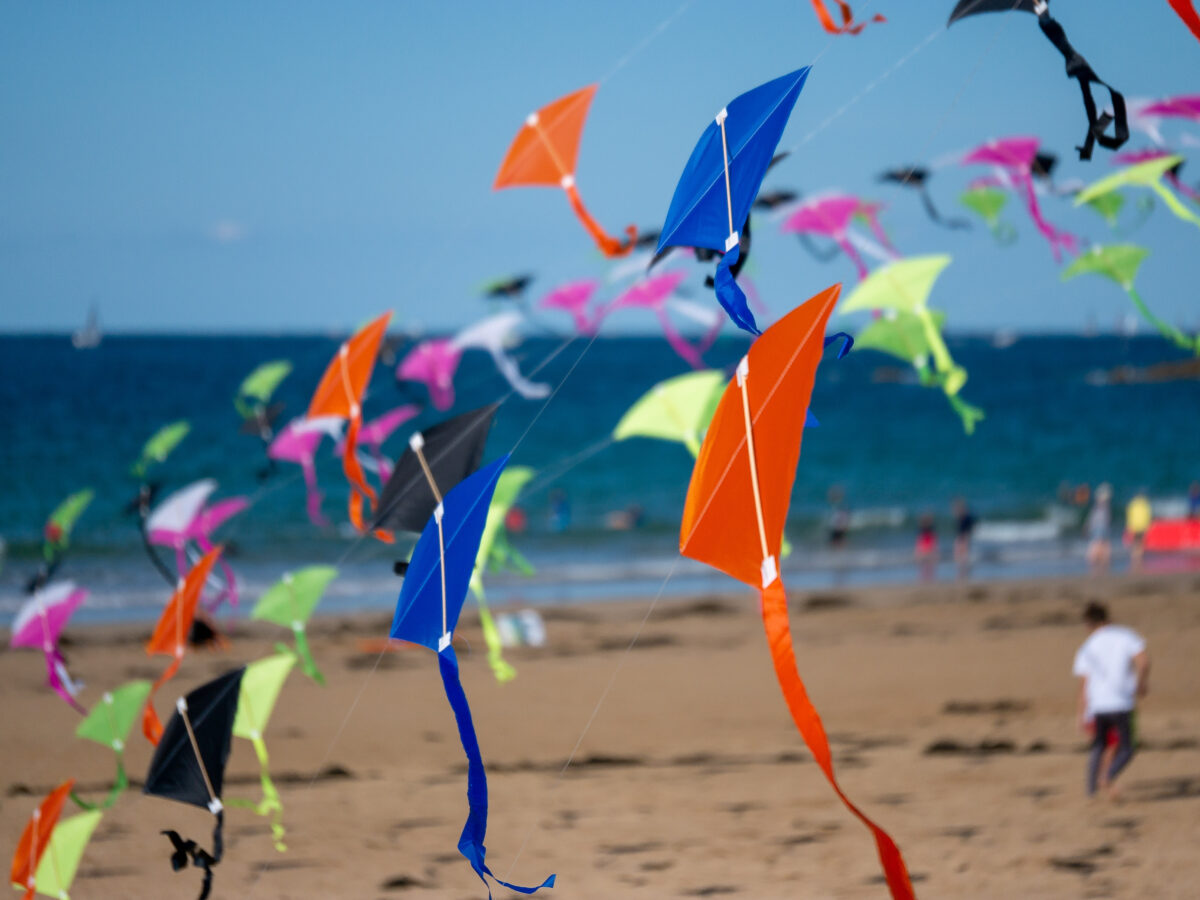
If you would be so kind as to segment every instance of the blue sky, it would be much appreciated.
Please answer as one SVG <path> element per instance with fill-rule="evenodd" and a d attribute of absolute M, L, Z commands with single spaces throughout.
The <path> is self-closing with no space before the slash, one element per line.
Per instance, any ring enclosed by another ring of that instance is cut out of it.
<path fill-rule="evenodd" d="M 798 150 L 769 176 L 768 186 L 848 190 L 888 202 L 883 222 L 902 253 L 948 252 L 956 257 L 932 297 L 957 328 L 1079 329 L 1090 315 L 1107 325 L 1128 308 L 1117 286 L 1087 277 L 1062 286 L 1049 250 L 1015 202 L 1006 213 L 1021 234 L 1015 246 L 999 248 L 981 228 L 965 235 L 931 227 L 913 196 L 874 183 L 875 173 L 889 165 L 941 158 L 994 137 L 1033 133 L 1060 156 L 1062 174 L 1091 180 L 1112 170 L 1105 150 L 1089 165 L 1073 159 L 1085 125 L 1077 87 L 1028 14 L 984 15 L 943 29 L 951 2 L 858 1 L 857 10 L 891 18 L 856 37 L 827 38 L 807 2 L 610 2 L 602 3 L 8 3 L 0 14 L 0 330 L 68 329 L 79 323 L 93 299 L 111 330 L 310 331 L 347 327 L 389 307 L 402 325 L 448 330 L 487 313 L 477 286 L 512 271 L 534 270 L 540 290 L 566 279 L 603 274 L 604 266 L 558 190 L 490 190 L 504 152 L 528 111 L 585 84 L 601 81 L 584 136 L 576 175 L 592 214 L 614 234 L 627 223 L 658 227 L 691 146 L 716 110 L 733 96 L 785 71 L 816 62 L 782 143 Z M 1131 98 L 1200 92 L 1200 48 L 1164 2 L 1056 0 L 1053 11 L 1098 72 Z M 1138 285 L 1158 312 L 1191 328 L 1200 326 L 1200 233 L 1159 209 L 1131 239 L 1152 248 Z M 854 272 L 846 260 L 817 264 L 764 221 L 755 231 L 754 269 L 767 303 L 780 312 Z M 1046 214 L 1060 226 L 1099 241 L 1113 239 L 1096 214 L 1047 197 Z M 931 184 L 940 206 L 952 210 L 963 183 L 984 171 L 949 166 Z M 1200 161 L 1184 174 L 1200 181 Z"/>

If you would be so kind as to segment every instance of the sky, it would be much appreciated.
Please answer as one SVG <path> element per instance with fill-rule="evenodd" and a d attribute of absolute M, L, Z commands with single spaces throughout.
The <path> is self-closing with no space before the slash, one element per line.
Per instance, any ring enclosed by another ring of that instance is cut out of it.
<path fill-rule="evenodd" d="M 534 295 L 568 279 L 603 276 L 607 268 L 557 189 L 490 190 L 501 159 L 528 112 L 588 83 L 600 83 L 582 140 L 576 175 L 583 201 L 611 234 L 630 224 L 658 228 L 692 146 L 715 112 L 737 94 L 805 64 L 814 66 L 781 144 L 795 151 L 769 174 L 766 188 L 851 191 L 887 203 L 882 222 L 902 254 L 948 253 L 955 257 L 931 297 L 956 330 L 1078 331 L 1090 318 L 1108 327 L 1129 308 L 1118 286 L 1093 277 L 1060 284 L 1060 267 L 1015 200 L 1004 213 L 1020 237 L 1002 248 L 980 226 L 968 233 L 939 230 L 925 219 L 915 195 L 875 181 L 881 169 L 906 163 L 939 161 L 931 187 L 939 205 L 952 213 L 965 182 L 987 171 L 953 164 L 954 157 L 992 137 L 1033 134 L 1060 157 L 1060 175 L 1090 181 L 1113 170 L 1109 152 L 1098 148 L 1091 164 L 1074 158 L 1086 126 L 1077 84 L 1065 77 L 1061 58 L 1026 13 L 983 15 L 944 28 L 952 2 L 857 1 L 856 12 L 889 16 L 857 37 L 824 35 L 808 2 L 654 2 L 514 3 L 8 3 L 0 13 L 0 331 L 68 330 L 79 325 L 93 302 L 109 331 L 306 332 L 346 329 L 390 307 L 403 328 L 450 331 L 490 312 L 479 286 L 513 272 L 535 272 Z M 1200 93 L 1200 47 L 1164 2 L 1055 0 L 1052 11 L 1099 74 L 1131 98 Z M 1200 233 L 1158 208 L 1128 239 L 1152 249 L 1137 286 L 1157 312 L 1190 328 L 1200 327 Z M 854 282 L 854 270 L 844 258 L 819 264 L 765 219 L 756 223 L 752 271 L 767 304 L 779 314 L 836 281 Z M 1096 242 L 1120 241 L 1095 213 L 1046 196 L 1047 218 Z M 632 313 L 611 324 L 615 331 L 653 329 L 653 322 Z M 1166 135 L 1177 142 L 1186 129 L 1170 124 Z M 697 286 L 691 299 L 716 303 Z M 1200 181 L 1200 161 L 1183 174 Z"/>

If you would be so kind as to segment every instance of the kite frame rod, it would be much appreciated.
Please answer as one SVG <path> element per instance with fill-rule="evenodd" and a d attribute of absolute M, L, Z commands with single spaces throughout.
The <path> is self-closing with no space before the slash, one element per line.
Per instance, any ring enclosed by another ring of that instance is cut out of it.
<path fill-rule="evenodd" d="M 210 806 L 219 806 L 221 802 L 215 794 L 213 787 L 197 743 L 187 710 L 186 699 L 181 698 L 177 705 L 177 709 L 184 723 L 192 749 L 199 767 L 211 801 Z"/>
<path fill-rule="evenodd" d="M 770 557 L 765 528 L 765 524 L 760 491 L 748 394 L 746 382 L 749 374 L 748 357 L 744 357 L 737 369 L 737 380 L 741 394 L 749 463 L 759 538 L 764 562 Z"/>
<path fill-rule="evenodd" d="M 721 131 L 723 156 L 725 189 L 727 204 L 727 213 L 729 229 L 729 237 L 726 243 L 726 252 L 732 248 L 732 242 L 738 237 L 733 224 L 732 211 L 731 188 L 729 169 L 729 160 L 725 122 L 727 115 L 727 109 L 723 108 L 716 118 Z"/>

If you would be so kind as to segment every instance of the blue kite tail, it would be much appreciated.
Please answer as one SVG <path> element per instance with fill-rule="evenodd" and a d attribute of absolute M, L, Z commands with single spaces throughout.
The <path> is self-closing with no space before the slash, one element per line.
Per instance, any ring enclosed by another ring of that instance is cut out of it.
<path fill-rule="evenodd" d="M 488 796 L 486 774 L 467 699 L 461 684 L 456 656 L 452 646 L 438 654 L 440 670 L 447 698 L 454 714 L 461 742 L 468 761 L 468 783 L 467 790 L 469 813 L 458 843 L 458 848 L 488 889 L 491 898 L 491 888 L 487 880 L 489 877 L 504 888 L 523 894 L 534 894 L 538 889 L 554 887 L 556 875 L 550 875 L 540 886 L 526 887 L 505 882 L 496 877 L 486 865 L 484 840 L 487 822 Z"/>
<path fill-rule="evenodd" d="M 738 261 L 740 253 L 740 245 L 736 245 L 726 252 L 719 262 L 714 277 L 715 290 L 718 301 L 727 312 L 737 327 L 754 335 L 761 334 L 754 317 L 748 306 L 746 295 L 737 283 L 730 267 Z"/>

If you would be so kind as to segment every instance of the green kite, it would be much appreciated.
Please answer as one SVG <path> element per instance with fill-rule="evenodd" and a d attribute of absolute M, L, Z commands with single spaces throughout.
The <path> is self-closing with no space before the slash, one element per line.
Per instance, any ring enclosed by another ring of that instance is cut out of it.
<path fill-rule="evenodd" d="M 103 814 L 99 809 L 84 812 L 56 823 L 36 869 L 34 879 L 36 893 L 62 900 L 70 900 L 69 892 L 88 844 Z"/>
<path fill-rule="evenodd" d="M 131 469 L 133 476 L 142 480 L 151 466 L 156 463 L 164 462 L 177 445 L 186 437 L 190 430 L 190 423 L 184 419 L 162 427 L 144 444 L 138 460 Z"/>
<path fill-rule="evenodd" d="M 644 437 L 682 443 L 694 457 L 698 456 L 701 440 L 714 413 L 728 379 L 719 370 L 706 370 L 680 375 L 657 384 L 630 407 L 617 424 L 612 434 L 614 440 L 618 441 L 633 437 Z"/>
<path fill-rule="evenodd" d="M 310 566 L 285 575 L 260 597 L 251 613 L 251 619 L 271 622 L 291 630 L 295 641 L 295 654 L 299 657 L 304 673 L 316 683 L 324 685 L 326 680 L 315 664 L 306 638 L 306 624 L 322 597 L 327 587 L 338 576 L 338 569 L 328 566 Z"/>
<path fill-rule="evenodd" d="M 80 723 L 75 732 L 77 737 L 93 741 L 110 748 L 116 756 L 116 777 L 113 785 L 105 799 L 100 804 L 91 804 L 81 800 L 73 791 L 70 798 L 85 810 L 106 809 L 112 806 L 128 785 L 128 778 L 124 766 L 124 751 L 128 735 L 135 722 L 140 721 L 144 707 L 151 692 L 151 681 L 139 679 L 127 682 L 111 692 L 106 692 Z"/>
<path fill-rule="evenodd" d="M 1076 195 L 1075 206 L 1088 203 L 1095 198 L 1129 187 L 1150 189 L 1163 201 L 1175 216 L 1200 228 L 1200 216 L 1186 207 L 1164 182 L 1164 174 L 1183 162 L 1183 156 L 1169 155 L 1128 166 L 1115 173 L 1100 179 L 1085 188 Z"/>
<path fill-rule="evenodd" d="M 961 204 L 981 217 L 997 241 L 1004 245 L 1011 244 L 1016 238 L 1016 230 L 1011 224 L 1000 220 L 1000 215 L 1007 204 L 1009 197 L 1008 192 L 992 185 L 978 185 L 969 188 L 960 195 L 959 200 Z"/>

